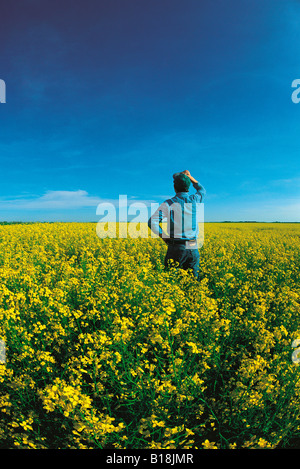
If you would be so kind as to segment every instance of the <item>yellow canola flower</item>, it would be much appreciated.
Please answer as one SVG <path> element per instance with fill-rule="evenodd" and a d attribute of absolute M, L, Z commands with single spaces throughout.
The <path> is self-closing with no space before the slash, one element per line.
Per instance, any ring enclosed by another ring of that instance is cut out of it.
<path fill-rule="evenodd" d="M 206 449 L 218 449 L 218 447 L 215 442 L 210 442 L 207 438 L 202 444 L 203 448 Z"/>
<path fill-rule="evenodd" d="M 300 243 L 300 224 L 238 223 L 206 223 L 205 242 L 200 251 L 200 274 L 199 282 L 185 272 L 164 270 L 165 244 L 158 239 L 98 239 L 94 223 L 38 223 L 0 225 L 0 338 L 5 341 L 6 359 L 0 366 L 0 447 L 111 448 L 149 447 L 160 448 L 226 448 L 286 446 L 299 432 L 298 414 L 300 402 L 299 368 L 300 356 L 298 352 L 300 297 L 299 275 Z M 263 438 L 267 427 L 269 437 Z"/>

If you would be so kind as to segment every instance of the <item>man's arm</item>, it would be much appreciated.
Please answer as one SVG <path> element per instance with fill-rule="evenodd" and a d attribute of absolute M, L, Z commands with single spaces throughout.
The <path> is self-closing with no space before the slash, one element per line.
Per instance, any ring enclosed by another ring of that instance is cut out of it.
<path fill-rule="evenodd" d="M 190 172 L 187 170 L 186 170 L 182 172 L 184 173 L 182 174 L 186 174 L 188 176 L 192 183 L 194 188 L 196 189 L 197 193 L 201 198 L 201 203 L 204 196 L 205 196 L 206 192 L 204 188 L 195 178 L 191 176 Z"/>
<path fill-rule="evenodd" d="M 195 178 L 191 176 L 190 172 L 187 170 L 186 170 L 182 172 L 183 174 L 187 175 L 193 184 L 195 183 L 199 183 L 198 182 Z"/>
<path fill-rule="evenodd" d="M 149 219 L 148 221 L 148 225 L 149 227 L 154 233 L 160 237 L 167 243 L 168 241 L 169 236 L 162 230 L 161 224 L 163 220 L 164 219 L 168 217 L 167 210 L 168 210 L 165 202 L 158 207 L 158 208 Z"/>

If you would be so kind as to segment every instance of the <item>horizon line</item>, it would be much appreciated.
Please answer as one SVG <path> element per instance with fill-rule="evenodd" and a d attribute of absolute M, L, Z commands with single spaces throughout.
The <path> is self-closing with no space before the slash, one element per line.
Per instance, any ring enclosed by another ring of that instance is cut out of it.
<path fill-rule="evenodd" d="M 0 225 L 7 224 L 23 224 L 46 223 L 97 223 L 95 224 L 102 223 L 114 223 L 111 221 L 92 221 L 94 220 L 86 221 L 82 221 L 78 220 L 68 221 L 57 220 L 53 221 L 47 220 L 37 220 L 33 221 L 31 220 L 24 221 L 16 220 L 10 221 L 4 220 L 0 221 Z M 222 220 L 214 221 L 205 221 L 200 223 L 267 223 L 271 224 L 275 223 L 296 224 L 300 224 L 300 221 L 268 221 L 246 220 Z M 141 222 L 137 221 L 136 223 L 148 223 L 146 222 Z M 125 222 L 130 224 L 130 221 Z M 118 223 L 125 223 L 123 222 L 115 222 Z"/>

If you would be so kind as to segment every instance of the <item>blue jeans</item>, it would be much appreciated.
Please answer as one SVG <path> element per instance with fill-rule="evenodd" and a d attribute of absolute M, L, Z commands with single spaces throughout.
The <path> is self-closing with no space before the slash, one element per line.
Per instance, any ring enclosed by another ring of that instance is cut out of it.
<path fill-rule="evenodd" d="M 199 249 L 186 249 L 185 245 L 179 244 L 175 244 L 173 245 L 168 245 L 168 249 L 166 254 L 164 263 L 166 268 L 168 267 L 170 259 L 179 264 L 176 266 L 185 270 L 192 269 L 194 276 L 198 279 L 199 262 L 200 258 Z"/>

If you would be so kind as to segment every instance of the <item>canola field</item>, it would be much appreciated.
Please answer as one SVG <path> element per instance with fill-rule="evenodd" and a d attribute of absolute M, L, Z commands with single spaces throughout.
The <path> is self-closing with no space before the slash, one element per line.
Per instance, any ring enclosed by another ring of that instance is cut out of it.
<path fill-rule="evenodd" d="M 89 448 L 116 448 L 131 449 L 154 448 L 198 449 L 283 448 L 300 446 L 300 371 L 295 340 L 300 338 L 300 224 L 230 223 L 205 223 L 205 242 L 201 251 L 199 282 L 186 272 L 174 269 L 165 271 L 163 267 L 166 245 L 159 239 L 98 239 L 95 223 L 35 224 L 0 225 L 0 338 L 7 354 L 0 364 L 0 448 L 40 449 Z"/>

